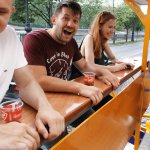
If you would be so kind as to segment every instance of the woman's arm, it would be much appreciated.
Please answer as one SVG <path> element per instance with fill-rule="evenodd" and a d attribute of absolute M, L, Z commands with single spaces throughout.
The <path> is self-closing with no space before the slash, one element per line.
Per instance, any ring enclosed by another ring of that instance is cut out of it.
<path fill-rule="evenodd" d="M 105 50 L 106 53 L 110 60 L 114 63 L 116 63 L 118 60 L 112 52 L 107 42 L 104 46 Z"/>
<path fill-rule="evenodd" d="M 94 57 L 94 53 L 93 46 L 94 48 L 93 43 L 93 39 L 92 35 L 88 34 L 85 38 L 82 44 L 81 49 L 81 53 L 85 58 L 86 62 L 90 63 L 91 64 L 95 64 Z M 107 69 L 112 72 L 114 72 L 125 69 L 126 67 L 127 66 L 123 63 L 124 64 L 121 64 L 113 66 L 109 66 L 99 65 L 99 67 L 103 69 Z M 106 48 L 107 46 L 107 51 L 109 55 L 111 58 L 115 57 L 111 51 L 109 46 L 108 45 L 107 43 Z"/>
<path fill-rule="evenodd" d="M 94 56 L 93 43 L 93 39 L 92 35 L 88 34 L 87 34 L 83 41 L 81 48 L 81 53 L 84 58 L 85 56 L 85 60 L 90 63 L 92 64 L 96 63 L 94 61 Z"/>
<path fill-rule="evenodd" d="M 107 42 L 104 46 L 105 50 L 106 53 L 111 60 L 115 65 L 116 62 L 116 65 L 112 68 L 108 69 L 112 72 L 114 72 L 122 70 L 127 68 L 130 67 L 131 69 L 134 68 L 134 65 L 130 63 L 128 63 L 118 60 L 112 52 Z"/>

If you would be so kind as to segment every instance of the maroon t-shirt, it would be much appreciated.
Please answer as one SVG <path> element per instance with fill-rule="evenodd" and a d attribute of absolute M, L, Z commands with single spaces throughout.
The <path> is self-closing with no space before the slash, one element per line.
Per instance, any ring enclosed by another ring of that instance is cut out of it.
<path fill-rule="evenodd" d="M 34 31 L 25 36 L 23 43 L 25 56 L 27 60 L 29 65 L 40 65 L 45 66 L 47 71 L 47 75 L 57 77 L 62 79 L 67 80 L 68 73 L 69 74 L 70 74 L 72 62 L 80 60 L 82 57 L 82 56 L 78 48 L 76 41 L 73 39 L 65 45 L 58 43 L 50 36 L 46 30 L 41 30 L 37 31 Z"/>

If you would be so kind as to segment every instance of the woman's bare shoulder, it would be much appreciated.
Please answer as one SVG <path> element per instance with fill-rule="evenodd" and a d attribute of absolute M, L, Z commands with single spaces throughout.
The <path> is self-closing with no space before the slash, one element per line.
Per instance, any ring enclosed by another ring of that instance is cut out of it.
<path fill-rule="evenodd" d="M 84 40 L 87 41 L 88 41 L 91 40 L 89 41 L 93 40 L 93 36 L 90 34 L 88 34 L 86 35 Z"/>

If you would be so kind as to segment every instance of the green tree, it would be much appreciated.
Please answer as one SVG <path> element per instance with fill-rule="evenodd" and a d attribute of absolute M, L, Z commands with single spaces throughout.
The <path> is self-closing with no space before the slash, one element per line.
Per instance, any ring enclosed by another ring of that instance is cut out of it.
<path fill-rule="evenodd" d="M 122 4 L 116 8 L 117 23 L 117 29 L 120 30 L 126 29 L 126 43 L 128 40 L 129 29 L 131 28 L 131 23 L 132 25 L 131 20 L 132 16 L 133 18 L 133 13 L 131 9 L 126 5 L 124 4 Z"/>
<path fill-rule="evenodd" d="M 130 28 L 132 32 L 131 41 L 134 41 L 134 32 L 137 31 L 137 36 L 138 34 L 138 32 L 143 29 L 143 26 L 140 20 L 136 15 L 127 5 L 123 4 L 122 3 L 119 7 L 118 6 L 116 10 L 117 22 L 117 30 L 124 30 L 125 28 L 126 32 L 126 43 L 128 40 L 128 36 Z"/>
<path fill-rule="evenodd" d="M 90 24 L 95 16 L 98 12 L 102 11 L 102 2 L 104 1 L 94 0 L 95 1 L 91 0 L 86 1 L 88 0 L 80 0 L 78 1 L 81 5 L 82 11 L 82 15 L 80 24 L 80 28 L 89 28 Z"/>
<path fill-rule="evenodd" d="M 135 30 L 137 34 L 137 39 L 138 37 L 139 30 L 140 31 L 144 29 L 144 26 L 138 17 L 135 15 Z"/>
<path fill-rule="evenodd" d="M 30 6 L 29 4 L 30 8 L 31 16 L 34 16 L 40 18 L 46 22 L 48 24 L 46 25 L 52 26 L 50 19 L 51 21 L 51 17 L 53 13 L 54 9 L 56 6 L 56 1 L 50 0 L 43 0 L 45 1 L 41 0 L 36 1 L 38 0 L 33 0 L 29 2 Z"/>
<path fill-rule="evenodd" d="M 25 24 L 25 19 L 26 11 L 25 0 L 20 0 L 22 1 L 18 0 L 15 0 L 15 13 L 13 15 L 11 19 L 14 23 Z"/>
<path fill-rule="evenodd" d="M 57 0 L 29 0 L 29 8 L 30 22 L 33 23 L 38 20 L 42 21 L 40 22 L 46 22 L 50 27 L 51 25 L 50 19 L 52 15 L 52 14 L 57 2 Z M 19 0 L 15 0 L 15 6 L 16 10 L 13 16 L 12 17 L 12 21 L 16 23 L 23 24 L 25 24 L 26 16 L 26 0 L 21 1 Z"/>
<path fill-rule="evenodd" d="M 57 2 L 61 1 L 59 0 L 29 0 L 29 13 L 30 23 L 34 23 L 44 25 L 44 28 L 46 25 L 51 26 L 51 22 L 50 19 L 56 6 Z M 81 4 L 82 12 L 83 12 L 81 20 L 80 27 L 85 28 L 89 28 L 90 23 L 95 15 L 96 14 L 101 11 L 102 11 L 102 4 L 103 0 L 99 1 L 100 0 L 73 0 L 78 2 Z M 21 24 L 25 24 L 26 20 L 26 0 L 15 0 L 15 4 L 16 10 L 13 16 L 12 15 L 12 20 L 14 23 Z"/>

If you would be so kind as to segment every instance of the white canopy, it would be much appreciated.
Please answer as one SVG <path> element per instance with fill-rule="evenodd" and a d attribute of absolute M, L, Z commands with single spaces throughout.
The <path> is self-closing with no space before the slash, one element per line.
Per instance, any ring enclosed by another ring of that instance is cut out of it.
<path fill-rule="evenodd" d="M 148 0 L 133 0 L 140 5 L 147 5 L 148 4 Z"/>

